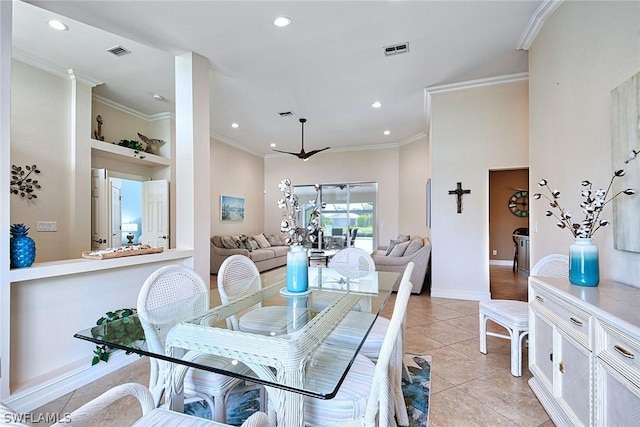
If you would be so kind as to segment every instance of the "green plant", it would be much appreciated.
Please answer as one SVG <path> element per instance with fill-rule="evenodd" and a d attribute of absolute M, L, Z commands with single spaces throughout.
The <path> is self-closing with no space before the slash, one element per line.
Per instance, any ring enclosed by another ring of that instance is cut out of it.
<path fill-rule="evenodd" d="M 132 149 L 136 151 L 144 151 L 144 148 L 140 142 L 135 140 L 122 140 L 117 144 L 120 146 L 126 147 Z"/>
<path fill-rule="evenodd" d="M 109 311 L 102 317 L 98 319 L 94 328 L 92 328 L 92 334 L 95 338 L 120 343 L 123 345 L 130 345 L 137 341 L 143 341 L 145 337 L 142 326 L 138 318 L 133 314 L 136 314 L 136 309 L 130 308 L 125 308 L 114 311 Z M 102 361 L 107 362 L 110 354 L 108 346 L 104 345 L 97 345 L 93 353 L 92 366 Z M 125 353 L 130 355 L 130 352 Z"/>

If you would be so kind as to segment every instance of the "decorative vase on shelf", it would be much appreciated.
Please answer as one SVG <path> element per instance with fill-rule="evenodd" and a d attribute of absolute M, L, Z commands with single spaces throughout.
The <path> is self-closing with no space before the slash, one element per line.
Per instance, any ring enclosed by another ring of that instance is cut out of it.
<path fill-rule="evenodd" d="M 11 236 L 10 241 L 10 268 L 19 268 L 31 266 L 35 260 L 36 252 L 36 248 L 34 240 L 28 236 L 29 227 L 27 227 L 23 224 L 14 224 L 10 226 L 10 232 Z"/>
<path fill-rule="evenodd" d="M 301 245 L 293 245 L 287 255 L 287 266 L 286 273 L 287 291 L 293 293 L 307 292 L 308 288 L 308 264 L 307 253 Z"/>
<path fill-rule="evenodd" d="M 599 283 L 599 260 L 598 249 L 596 245 L 592 243 L 592 238 L 576 238 L 574 243 L 570 245 L 569 254 L 569 281 L 574 285 L 596 287 Z"/>

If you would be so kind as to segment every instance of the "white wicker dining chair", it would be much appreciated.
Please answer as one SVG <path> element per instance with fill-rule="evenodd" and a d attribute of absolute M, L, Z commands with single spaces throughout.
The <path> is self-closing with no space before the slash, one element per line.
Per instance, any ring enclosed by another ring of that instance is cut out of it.
<path fill-rule="evenodd" d="M 259 291 L 262 287 L 259 270 L 251 259 L 243 255 L 231 255 L 220 266 L 217 278 L 217 286 L 222 304 L 227 304 L 245 296 Z M 286 307 L 276 306 L 264 306 L 257 304 L 248 309 L 240 312 L 238 316 L 234 315 L 227 318 L 227 327 L 234 330 L 261 334 L 276 335 L 282 335 L 287 333 L 287 324 Z"/>
<path fill-rule="evenodd" d="M 401 344 L 399 338 L 406 314 L 407 307 L 412 288 L 411 282 L 405 280 L 400 284 L 392 316 L 379 353 L 377 364 L 360 353 L 356 358 L 335 398 L 327 400 L 305 397 L 305 425 L 312 426 L 395 426 L 394 411 L 399 406 L 405 406 L 402 396 L 397 396 L 392 391 L 392 386 L 397 374 L 393 368 L 401 363 L 396 358 L 403 356 L 396 350 Z M 313 381 L 323 381 L 318 371 L 331 372 L 334 357 L 330 351 L 324 352 L 322 346 L 314 355 L 312 362 L 315 367 Z M 404 423 L 399 420 L 400 424 L 408 424 L 408 420 Z"/>
<path fill-rule="evenodd" d="M 69 414 L 65 414 L 53 427 L 58 427 L 78 425 L 101 425 L 99 412 L 120 399 L 131 396 L 136 398 L 142 410 L 142 416 L 132 426 L 139 427 L 162 426 L 197 427 L 230 427 L 229 425 L 155 407 L 153 396 L 147 388 L 140 384 L 134 383 L 126 383 L 112 388 Z M 29 427 L 19 421 L 24 418 L 0 402 L 0 415 L 3 425 L 22 427 Z M 242 427 L 270 427 L 267 415 L 262 412 L 255 412 L 242 425 Z"/>
<path fill-rule="evenodd" d="M 537 262 L 530 271 L 530 275 L 534 276 L 557 277 L 568 277 L 569 271 L 569 256 L 562 254 L 551 254 L 544 257 Z"/>
<path fill-rule="evenodd" d="M 345 318 L 327 339 L 327 342 L 335 345 L 346 346 L 353 346 L 358 344 L 354 338 L 355 334 L 351 331 L 358 326 L 362 316 L 373 316 L 373 314 L 353 311 L 347 314 Z M 377 363 L 384 339 L 389 328 L 390 320 L 379 315 L 374 324 L 361 348 L 360 353 Z M 398 354 L 394 360 L 400 361 L 400 365 L 393 366 L 394 380 L 391 385 L 394 395 L 402 398 L 402 378 L 411 383 L 411 377 L 408 369 L 404 363 L 403 359 L 404 349 L 404 340 L 405 322 L 403 321 L 400 335 L 399 336 L 399 344 L 396 348 Z M 406 425 L 408 421 L 405 404 L 397 408 L 396 416 L 400 421 L 402 425 Z M 400 283 L 409 281 L 415 265 L 413 262 L 408 262 Z"/>
<path fill-rule="evenodd" d="M 179 322 L 205 312 L 209 307 L 209 300 L 206 292 L 209 288 L 195 271 L 183 265 L 169 265 L 157 269 L 145 281 L 138 295 L 137 308 L 140 320 L 144 330 L 147 345 L 153 352 L 164 353 L 166 335 L 171 327 Z M 185 401 L 204 400 L 210 408 L 213 420 L 224 421 L 226 417 L 226 399 L 230 391 L 242 382 L 241 380 L 207 371 L 189 368 L 184 379 Z M 159 407 L 161 398 L 166 388 L 169 362 L 154 358 L 149 358 L 151 365 L 149 387 L 154 397 L 155 405 Z M 235 370 L 242 374 L 249 370 L 244 364 L 233 365 L 226 359 L 210 355 L 200 355 L 199 359 L 207 359 L 207 364 L 221 368 Z"/>
<path fill-rule="evenodd" d="M 353 278 L 364 277 L 372 271 L 375 271 L 375 264 L 371 255 L 362 249 L 352 247 L 338 251 L 331 259 L 329 263 L 329 267 L 335 269 L 346 277 Z"/>

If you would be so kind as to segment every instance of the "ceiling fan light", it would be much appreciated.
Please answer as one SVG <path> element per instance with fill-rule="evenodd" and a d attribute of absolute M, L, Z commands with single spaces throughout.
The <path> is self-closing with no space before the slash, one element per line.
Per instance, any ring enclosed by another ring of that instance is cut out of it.
<path fill-rule="evenodd" d="M 239 128 L 239 124 L 234 122 L 234 123 L 231 124 L 231 127 L 234 128 Z"/>
<path fill-rule="evenodd" d="M 388 130 L 386 130 L 382 133 L 385 135 L 390 135 L 391 132 Z"/>
<path fill-rule="evenodd" d="M 380 101 L 376 101 L 374 102 L 373 102 L 371 106 L 376 109 L 381 108 L 382 104 Z"/>

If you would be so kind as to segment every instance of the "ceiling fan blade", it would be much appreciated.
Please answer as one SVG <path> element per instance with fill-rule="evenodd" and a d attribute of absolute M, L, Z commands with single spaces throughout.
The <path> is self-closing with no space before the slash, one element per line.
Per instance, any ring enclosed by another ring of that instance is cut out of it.
<path fill-rule="evenodd" d="M 326 147 L 322 149 L 313 150 L 307 153 L 306 152 L 302 158 L 306 159 L 316 154 L 325 150 L 330 149 L 330 147 Z"/>
<path fill-rule="evenodd" d="M 299 153 L 296 153 L 284 151 L 273 149 L 273 151 L 281 153 L 288 154 L 296 156 L 299 156 Z"/>

